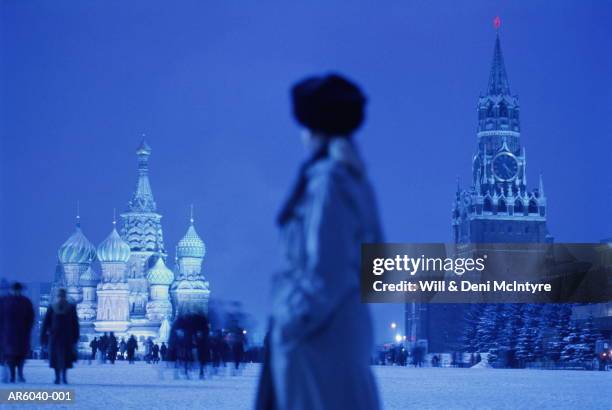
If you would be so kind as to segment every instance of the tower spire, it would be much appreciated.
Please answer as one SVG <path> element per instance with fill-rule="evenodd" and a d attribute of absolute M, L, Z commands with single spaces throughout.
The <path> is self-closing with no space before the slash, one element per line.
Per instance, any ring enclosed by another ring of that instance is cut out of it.
<path fill-rule="evenodd" d="M 543 177 L 541 173 L 540 172 L 539 179 L 539 190 L 538 190 L 540 197 L 544 197 L 545 196 L 544 192 Z"/>
<path fill-rule="evenodd" d="M 495 17 L 494 23 L 496 30 L 496 38 L 493 57 L 487 90 L 489 95 L 510 95 L 510 89 L 502 53 L 500 41 L 499 30 L 501 23 L 500 17 Z"/>
<path fill-rule="evenodd" d="M 133 197 L 129 204 L 130 210 L 134 212 L 146 212 L 148 213 L 156 211 L 156 206 L 148 177 L 149 163 L 149 159 L 152 150 L 145 140 L 143 135 L 143 139 L 136 151 L 138 166 L 138 178 L 137 187 Z"/>
<path fill-rule="evenodd" d="M 194 206 L 192 203 L 190 206 L 190 224 L 193 225 L 194 223 Z"/>
<path fill-rule="evenodd" d="M 77 205 L 76 222 L 76 226 L 80 228 L 81 224 L 80 217 L 80 202 L 81 201 L 77 200 Z"/>

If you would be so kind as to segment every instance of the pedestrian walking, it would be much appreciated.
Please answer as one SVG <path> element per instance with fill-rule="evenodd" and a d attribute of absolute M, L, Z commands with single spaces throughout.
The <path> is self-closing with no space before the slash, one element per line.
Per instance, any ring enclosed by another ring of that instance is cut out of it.
<path fill-rule="evenodd" d="M 0 373 L 1 371 L 0 379 L 2 383 L 7 383 L 9 379 L 8 373 L 9 375 L 8 367 L 4 353 L 3 344 L 3 323 L 2 314 L 3 310 L 4 302 L 9 293 L 9 283 L 5 279 L 1 279 L 0 282 Z"/>
<path fill-rule="evenodd" d="M 236 373 L 240 370 L 240 366 L 243 360 L 244 354 L 244 350 L 245 340 L 244 336 L 243 329 L 237 328 L 233 336 L 231 350 L 232 348 L 232 353 L 234 364 L 234 373 Z"/>
<path fill-rule="evenodd" d="M 77 360 L 77 352 L 76 345 L 79 339 L 80 331 L 78 318 L 75 305 L 68 302 L 65 288 L 58 291 L 57 301 L 48 308 L 44 320 L 41 332 L 41 344 L 48 344 L 49 348 L 49 366 L 55 370 L 55 384 L 60 384 L 60 375 L 62 383 L 67 384 L 67 369 L 72 368 L 72 364 Z"/>
<path fill-rule="evenodd" d="M 151 352 L 152 362 L 155 364 L 159 362 L 159 352 L 160 348 L 158 344 L 154 344 L 151 349 Z"/>
<path fill-rule="evenodd" d="M 99 342 L 96 336 L 94 338 L 90 343 L 91 355 L 90 362 L 93 361 L 95 361 L 98 348 L 98 344 Z"/>
<path fill-rule="evenodd" d="M 118 348 L 118 344 L 117 339 L 114 334 L 114 332 L 110 332 L 110 335 L 108 341 L 108 357 L 112 365 L 113 364 L 114 364 L 117 357 Z"/>
<path fill-rule="evenodd" d="M 357 85 L 339 75 L 332 74 L 305 79 L 292 87 L 293 114 L 303 128 L 302 136 L 310 157 L 300 166 L 297 181 L 278 217 L 286 269 L 275 277 L 272 288 L 272 324 L 270 341 L 272 380 L 277 410 L 319 408 L 375 410 L 379 408 L 378 392 L 370 366 L 370 355 L 373 343 L 372 326 L 368 306 L 360 302 L 359 271 L 362 243 L 382 242 L 382 237 L 375 197 L 353 135 L 363 122 L 366 99 Z M 338 343 L 349 338 L 351 343 Z"/>
<path fill-rule="evenodd" d="M 22 294 L 23 286 L 20 282 L 15 282 L 11 287 L 10 294 L 2 299 L 2 309 L 0 322 L 2 326 L 2 330 L 0 333 L 2 337 L 1 349 L 5 360 L 8 366 L 10 374 L 10 382 L 15 383 L 16 379 L 21 382 L 26 382 L 23 373 L 23 368 L 26 358 L 30 353 L 30 342 L 31 332 L 34 321 L 34 311 L 32 303 L 27 297 Z"/>
<path fill-rule="evenodd" d="M 121 360 L 125 360 L 125 353 L 127 349 L 127 344 L 124 337 L 123 339 L 123 336 L 119 344 L 119 359 Z"/>
<path fill-rule="evenodd" d="M 135 356 L 135 352 L 138 348 L 138 344 L 136 339 L 134 335 L 131 335 L 128 340 L 126 345 L 127 351 L 127 355 L 128 363 L 133 365 Z"/>
<path fill-rule="evenodd" d="M 168 348 L 165 343 L 166 342 L 162 342 L 160 349 L 161 359 L 162 361 L 166 361 L 167 359 Z"/>
<path fill-rule="evenodd" d="M 107 354 L 109 342 L 109 337 L 108 335 L 105 331 L 102 337 L 100 338 L 98 346 L 100 353 L 101 363 L 105 365 L 107 358 Z"/>

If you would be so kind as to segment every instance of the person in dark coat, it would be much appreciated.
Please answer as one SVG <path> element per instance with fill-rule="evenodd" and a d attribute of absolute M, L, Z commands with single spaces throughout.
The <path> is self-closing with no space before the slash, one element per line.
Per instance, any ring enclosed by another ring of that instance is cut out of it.
<path fill-rule="evenodd" d="M 31 332 L 34 321 L 34 310 L 31 301 L 21 293 L 23 288 L 22 283 L 16 282 L 11 286 L 11 294 L 3 299 L 2 306 L 2 331 L 0 332 L 2 336 L 2 349 L 4 358 L 9 368 L 10 374 L 10 382 L 14 384 L 17 370 L 18 381 L 25 382 L 23 375 L 23 368 L 25 359 L 30 352 L 30 340 Z"/>
<path fill-rule="evenodd" d="M 152 362 L 155 364 L 159 362 L 159 351 L 160 349 L 158 344 L 154 344 L 151 349 L 151 354 Z"/>
<path fill-rule="evenodd" d="M 240 328 L 237 328 L 233 335 L 232 342 L 231 346 L 234 363 L 234 371 L 238 371 L 243 360 L 244 354 L 244 347 L 245 343 L 244 330 Z"/>
<path fill-rule="evenodd" d="M 127 344 L 126 343 L 125 338 L 122 338 L 119 344 L 119 360 L 125 360 L 125 353 L 127 348 Z"/>
<path fill-rule="evenodd" d="M 5 279 L 1 279 L 0 282 L 0 363 L 1 380 L 3 383 L 7 383 L 9 379 L 8 376 L 8 371 L 5 360 L 3 349 L 3 327 L 2 314 L 4 301 L 8 295 L 9 289 L 9 284 Z"/>
<path fill-rule="evenodd" d="M 98 344 L 98 348 L 101 353 L 100 355 L 102 363 L 106 363 L 108 347 L 109 343 L 109 337 L 107 333 L 105 332 L 101 337 Z"/>
<path fill-rule="evenodd" d="M 98 342 L 99 344 L 97 337 L 93 337 L 95 338 L 90 342 L 91 354 L 91 360 L 95 360 L 98 348 Z"/>
<path fill-rule="evenodd" d="M 133 364 L 134 362 L 135 352 L 138 348 L 138 344 L 136 339 L 134 335 L 131 335 L 127 342 L 127 357 L 129 364 Z"/>
<path fill-rule="evenodd" d="M 167 356 L 168 348 L 164 342 L 162 342 L 162 344 L 160 348 L 161 359 L 162 361 L 166 361 L 167 360 Z"/>
<path fill-rule="evenodd" d="M 199 366 L 199 375 L 200 379 L 204 379 L 204 371 L 210 360 L 209 330 L 208 321 L 204 315 L 197 315 L 199 316 L 194 316 L 195 340 L 197 355 Z"/>
<path fill-rule="evenodd" d="M 60 384 L 60 375 L 63 383 L 67 384 L 67 371 L 77 359 L 77 354 L 76 345 L 79 339 L 80 332 L 78 319 L 75 305 L 67 301 L 66 289 L 60 289 L 58 292 L 57 302 L 49 307 L 45 316 L 41 332 L 41 344 L 48 344 L 49 348 L 49 366 L 55 370 L 55 384 Z"/>
<path fill-rule="evenodd" d="M 222 358 L 222 345 L 223 341 L 222 338 L 222 334 L 220 330 L 216 330 L 213 334 L 209 341 L 210 345 L 211 358 L 213 371 L 214 375 L 218 373 Z"/>
<path fill-rule="evenodd" d="M 181 315 L 176 318 L 171 328 L 169 344 L 171 349 L 175 353 L 176 367 L 183 369 L 185 377 L 189 379 L 189 370 L 193 361 L 193 355 L 192 353 L 194 341 L 194 337 L 192 326 L 187 315 Z M 175 376 L 178 377 L 178 371 Z"/>
<path fill-rule="evenodd" d="M 114 364 L 117 357 L 118 347 L 118 342 L 113 332 L 111 332 L 108 341 L 109 339 L 108 346 L 108 354 L 111 364 Z"/>

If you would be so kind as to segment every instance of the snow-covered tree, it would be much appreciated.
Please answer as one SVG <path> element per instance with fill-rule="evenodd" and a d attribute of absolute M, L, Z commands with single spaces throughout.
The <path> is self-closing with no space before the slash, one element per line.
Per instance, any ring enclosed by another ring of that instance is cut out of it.
<path fill-rule="evenodd" d="M 500 333 L 498 338 L 499 348 L 503 358 L 505 362 L 499 364 L 510 367 L 516 367 L 516 348 L 519 334 L 518 330 L 522 328 L 523 324 L 522 311 L 525 305 L 519 304 L 504 304 L 502 312 L 502 319 L 503 321 Z"/>
<path fill-rule="evenodd" d="M 565 340 L 569 335 L 571 320 L 571 311 L 572 305 L 568 304 L 551 304 L 546 307 L 545 314 L 545 320 L 548 325 L 548 337 L 545 352 L 545 356 L 550 360 L 558 363 L 561 359 L 561 355 L 567 344 Z"/>
<path fill-rule="evenodd" d="M 464 319 L 464 327 L 461 339 L 461 344 L 463 352 L 477 352 L 479 347 L 477 331 L 484 309 L 485 305 L 479 304 L 472 304 L 466 311 Z"/>
<path fill-rule="evenodd" d="M 503 304 L 489 304 L 484 307 L 482 315 L 478 323 L 476 332 L 477 338 L 477 348 L 479 352 L 485 352 L 489 353 L 488 358 L 490 363 L 494 363 L 497 359 L 499 351 L 499 345 L 498 341 L 503 322 L 503 317 L 502 313 L 503 309 Z"/>
<path fill-rule="evenodd" d="M 603 338 L 597 327 L 595 326 L 594 321 L 592 316 L 589 316 L 585 322 L 582 325 L 580 329 L 580 341 L 583 347 L 580 351 L 582 361 L 590 361 L 596 358 L 595 346 L 597 341 Z"/>
<path fill-rule="evenodd" d="M 571 321 L 569 329 L 569 334 L 564 339 L 565 345 L 561 353 L 561 361 L 569 363 L 579 363 L 583 361 L 588 347 L 582 342 L 581 331 L 577 321 Z"/>
<path fill-rule="evenodd" d="M 516 358 L 522 363 L 532 362 L 541 359 L 543 350 L 542 346 L 541 325 L 542 321 L 541 318 L 542 306 L 540 305 L 531 304 L 524 307 L 522 316 L 523 320 L 523 325 L 519 331 L 516 348 Z"/>

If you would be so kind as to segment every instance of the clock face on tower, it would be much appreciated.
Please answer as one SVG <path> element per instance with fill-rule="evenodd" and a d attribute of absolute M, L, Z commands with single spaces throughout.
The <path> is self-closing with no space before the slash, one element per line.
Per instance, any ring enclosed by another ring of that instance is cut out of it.
<path fill-rule="evenodd" d="M 495 176 L 498 180 L 503 181 L 508 181 L 512 180 L 517 177 L 518 171 L 518 161 L 514 155 L 510 153 L 506 152 L 502 152 L 494 157 L 492 164 L 492 169 Z"/>

